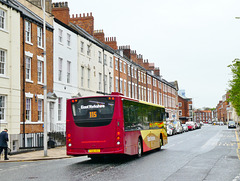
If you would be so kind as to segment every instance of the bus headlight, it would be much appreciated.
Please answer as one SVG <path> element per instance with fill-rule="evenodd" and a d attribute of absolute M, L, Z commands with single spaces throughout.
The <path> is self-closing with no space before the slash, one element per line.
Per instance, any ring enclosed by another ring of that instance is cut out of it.
<path fill-rule="evenodd" d="M 120 141 L 119 142 L 118 140 L 117 145 L 120 145 Z"/>
<path fill-rule="evenodd" d="M 70 143 L 69 142 L 68 147 L 71 147 L 73 145 Z"/>

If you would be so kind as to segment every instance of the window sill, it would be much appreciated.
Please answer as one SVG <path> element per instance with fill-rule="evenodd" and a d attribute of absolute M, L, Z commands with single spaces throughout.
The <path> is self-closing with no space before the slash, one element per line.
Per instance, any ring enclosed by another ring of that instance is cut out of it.
<path fill-rule="evenodd" d="M 25 124 L 45 124 L 42 122 L 38 121 L 36 122 L 26 121 Z M 22 124 L 24 124 L 24 122 L 19 123 Z"/>
<path fill-rule="evenodd" d="M 38 48 L 43 50 L 45 49 L 41 46 L 38 46 Z"/>
<path fill-rule="evenodd" d="M 11 78 L 5 75 L 0 75 L 0 78 L 9 79 Z"/>
<path fill-rule="evenodd" d="M 33 46 L 33 43 L 25 41 L 25 43 L 30 45 Z"/>
<path fill-rule="evenodd" d="M 33 83 L 33 81 L 32 80 L 28 80 L 27 78 L 26 82 L 29 83 Z"/>
<path fill-rule="evenodd" d="M 6 33 L 9 33 L 9 31 L 5 29 L 0 28 L 0 31 L 2 31 Z"/>

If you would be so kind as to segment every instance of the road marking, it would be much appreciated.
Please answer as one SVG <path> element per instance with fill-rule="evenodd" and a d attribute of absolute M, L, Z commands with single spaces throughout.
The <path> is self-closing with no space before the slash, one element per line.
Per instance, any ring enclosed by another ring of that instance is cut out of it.
<path fill-rule="evenodd" d="M 240 144 L 238 134 L 236 129 L 235 131 L 236 137 L 238 146 L 237 150 L 237 154 L 240 161 L 240 153 L 239 155 Z"/>

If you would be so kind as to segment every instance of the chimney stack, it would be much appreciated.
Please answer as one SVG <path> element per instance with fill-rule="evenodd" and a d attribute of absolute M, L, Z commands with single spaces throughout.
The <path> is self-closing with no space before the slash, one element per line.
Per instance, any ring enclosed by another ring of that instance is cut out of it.
<path fill-rule="evenodd" d="M 76 25 L 77 25 L 82 28 L 86 31 L 91 35 L 93 36 L 94 32 L 94 16 L 93 18 L 91 11 L 90 14 L 88 12 L 86 16 L 84 12 L 82 16 L 82 14 L 79 14 L 79 18 L 77 13 L 75 16 L 73 14 L 71 18 L 70 16 L 70 22 Z"/>
<path fill-rule="evenodd" d="M 94 30 L 94 37 L 96 38 L 103 43 L 105 43 L 105 35 L 103 30 Z"/>
<path fill-rule="evenodd" d="M 116 37 L 107 37 L 105 40 L 105 44 L 106 44 L 115 50 L 119 49 L 118 48 L 117 44 Z"/>
<path fill-rule="evenodd" d="M 123 54 L 130 59 L 131 59 L 131 55 L 130 50 L 131 52 L 130 47 L 130 45 L 126 45 L 128 46 L 120 46 L 119 49 L 122 50 L 123 50 Z"/>
<path fill-rule="evenodd" d="M 69 23 L 69 11 L 68 2 L 55 2 L 57 3 L 53 3 L 52 6 L 52 13 L 55 17 L 56 18 L 64 23 L 68 25 Z"/>

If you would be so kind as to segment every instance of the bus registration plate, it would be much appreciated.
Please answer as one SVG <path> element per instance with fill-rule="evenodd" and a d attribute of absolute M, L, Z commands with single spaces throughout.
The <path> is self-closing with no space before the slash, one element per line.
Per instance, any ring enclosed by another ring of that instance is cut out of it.
<path fill-rule="evenodd" d="M 89 149 L 88 152 L 91 153 L 99 153 L 100 151 L 100 149 Z"/>

